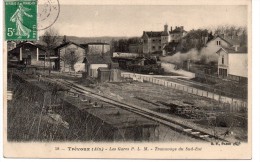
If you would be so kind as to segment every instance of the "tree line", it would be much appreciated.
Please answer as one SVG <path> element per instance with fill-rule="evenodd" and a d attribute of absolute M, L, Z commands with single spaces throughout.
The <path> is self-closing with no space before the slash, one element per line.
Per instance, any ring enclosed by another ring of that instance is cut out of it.
<path fill-rule="evenodd" d="M 112 52 L 129 52 L 129 45 L 132 44 L 137 44 L 141 43 L 141 38 L 139 37 L 133 37 L 131 38 L 126 39 L 112 40 L 111 43 L 111 48 Z"/>

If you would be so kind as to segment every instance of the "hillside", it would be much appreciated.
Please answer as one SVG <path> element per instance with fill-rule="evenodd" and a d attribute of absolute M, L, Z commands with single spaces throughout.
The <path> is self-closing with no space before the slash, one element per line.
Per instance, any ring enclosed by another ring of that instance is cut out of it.
<path fill-rule="evenodd" d="M 82 44 L 92 42 L 99 42 L 110 43 L 112 39 L 113 40 L 126 39 L 129 37 L 114 37 L 110 36 L 96 37 L 82 37 L 70 36 L 66 36 L 66 39 L 73 42 L 80 44 Z M 64 37 L 62 36 L 60 36 L 59 39 L 59 44 L 61 43 Z M 41 37 L 43 36 L 40 36 L 39 39 L 39 43 L 42 44 Z"/>

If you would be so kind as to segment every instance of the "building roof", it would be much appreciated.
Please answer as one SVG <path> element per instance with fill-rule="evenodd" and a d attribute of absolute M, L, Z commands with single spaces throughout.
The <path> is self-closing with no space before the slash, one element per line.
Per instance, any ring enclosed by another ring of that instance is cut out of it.
<path fill-rule="evenodd" d="M 222 50 L 223 50 L 227 53 L 229 54 L 232 53 L 239 53 L 243 54 L 247 53 L 247 47 L 246 46 L 238 47 L 236 51 L 234 48 L 228 48 L 221 46 L 221 48 L 215 53 L 217 53 Z"/>
<path fill-rule="evenodd" d="M 83 62 L 83 63 L 96 64 L 108 64 L 112 63 L 111 56 L 107 55 L 86 55 L 86 57 Z"/>
<path fill-rule="evenodd" d="M 168 36 L 169 34 L 169 32 L 167 31 L 163 31 L 161 35 L 162 36 Z"/>
<path fill-rule="evenodd" d="M 240 45 L 240 39 L 239 41 L 238 37 L 232 39 L 230 38 L 225 38 L 227 37 L 223 38 L 224 39 L 228 42 L 233 45 Z"/>
<path fill-rule="evenodd" d="M 128 111 L 119 108 L 113 107 L 115 108 L 107 108 L 99 109 L 101 108 L 90 109 L 86 109 L 87 112 L 92 115 L 100 119 L 111 126 L 112 126 L 119 129 L 135 127 L 157 127 L 158 125 L 157 123 L 151 120 L 147 119 L 143 117 Z"/>
<path fill-rule="evenodd" d="M 90 45 L 110 45 L 108 43 L 98 42 L 90 42 L 86 44 Z"/>
<path fill-rule="evenodd" d="M 231 47 L 233 44 L 222 37 L 218 35 L 216 37 L 211 40 L 216 40 L 214 39 L 219 38 L 227 43 L 228 43 Z"/>
<path fill-rule="evenodd" d="M 111 71 L 106 67 L 99 67 L 98 70 L 101 71 Z"/>
<path fill-rule="evenodd" d="M 92 42 L 88 43 L 81 44 L 79 45 L 85 48 L 88 48 L 89 45 L 111 45 L 107 43 L 97 42 Z"/>
<path fill-rule="evenodd" d="M 79 97 L 65 96 L 65 97 L 61 99 L 68 104 L 76 107 L 83 112 L 85 111 L 86 112 L 101 120 L 106 123 L 115 128 L 119 128 L 140 127 L 157 127 L 158 125 L 157 123 L 153 121 L 131 112 L 115 107 L 114 106 L 105 104 L 101 101 L 88 97 L 85 96 L 87 100 L 91 100 L 93 104 L 93 102 L 97 101 L 101 106 L 101 103 L 104 107 L 103 108 L 99 107 L 90 106 L 89 102 L 81 102 L 81 100 Z M 104 68 L 100 68 L 98 69 L 102 69 Z"/>
<path fill-rule="evenodd" d="M 44 46 L 31 42 L 26 42 L 28 41 L 24 42 L 23 42 L 19 44 L 13 49 L 8 52 L 10 52 L 14 51 L 19 48 L 25 45 L 28 45 L 35 46 L 35 47 L 40 49 L 41 50 L 46 51 Z"/>
<path fill-rule="evenodd" d="M 67 46 L 73 44 L 84 49 L 85 49 L 85 47 L 78 44 L 74 42 L 69 41 L 64 43 L 63 43 L 55 48 L 55 49 L 59 49 Z"/>
<path fill-rule="evenodd" d="M 149 31 L 144 31 L 144 35 L 145 34 L 149 37 L 161 37 L 163 33 L 162 31 L 151 31 L 147 32 Z"/>

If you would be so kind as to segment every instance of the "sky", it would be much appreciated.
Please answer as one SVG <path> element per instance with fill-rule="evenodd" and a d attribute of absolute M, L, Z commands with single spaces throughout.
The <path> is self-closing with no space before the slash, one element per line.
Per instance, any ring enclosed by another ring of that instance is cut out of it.
<path fill-rule="evenodd" d="M 186 31 L 193 29 L 213 27 L 221 25 L 226 25 L 247 26 L 247 10 L 246 6 L 240 5 L 233 6 L 229 5 L 221 6 L 196 5 L 191 6 L 181 5 L 183 6 L 169 5 L 158 5 L 154 6 L 144 5 L 70 5 L 61 5 L 59 17 L 52 27 L 58 30 L 61 35 L 65 35 L 85 37 L 112 36 L 127 36 L 125 37 L 141 36 L 144 31 L 162 31 L 164 24 L 168 23 L 168 30 L 172 26 L 183 26 Z"/>

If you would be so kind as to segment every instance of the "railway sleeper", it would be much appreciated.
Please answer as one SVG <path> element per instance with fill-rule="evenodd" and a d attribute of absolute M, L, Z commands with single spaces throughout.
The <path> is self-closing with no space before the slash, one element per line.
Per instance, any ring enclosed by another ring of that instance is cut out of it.
<path fill-rule="evenodd" d="M 210 136 L 208 135 L 201 135 L 198 137 L 204 138 L 208 138 Z"/>
<path fill-rule="evenodd" d="M 186 129 L 183 129 L 184 132 L 192 132 L 192 129 L 188 129 L 190 128 Z"/>
<path fill-rule="evenodd" d="M 200 132 L 191 132 L 191 134 L 196 135 L 200 134 Z"/>

